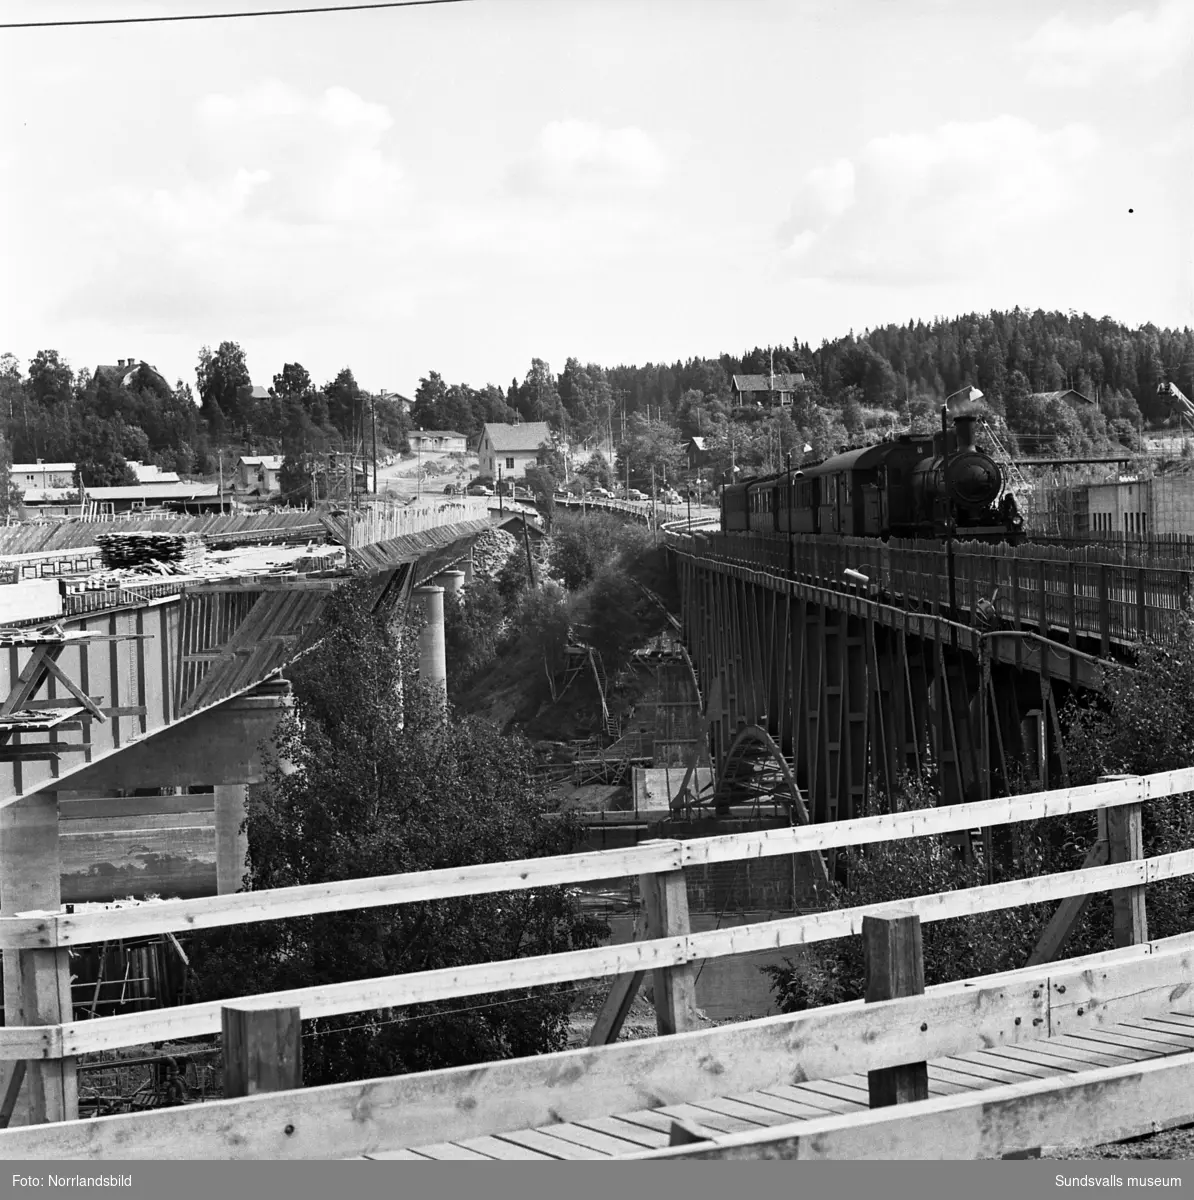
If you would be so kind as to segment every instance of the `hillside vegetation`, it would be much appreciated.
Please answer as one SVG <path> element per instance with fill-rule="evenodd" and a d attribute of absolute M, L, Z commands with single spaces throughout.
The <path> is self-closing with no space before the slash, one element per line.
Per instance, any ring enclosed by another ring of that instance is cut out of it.
<path fill-rule="evenodd" d="M 266 388 L 254 388 L 245 352 L 235 340 L 200 349 L 192 383 L 180 378 L 171 390 L 157 373 L 139 369 L 130 377 L 71 365 L 59 350 L 40 350 L 24 368 L 12 354 L 0 355 L 0 468 L 12 460 L 74 461 L 88 487 L 133 481 L 127 463 L 136 459 L 187 475 L 214 476 L 222 459 L 248 452 L 284 454 L 283 500 L 309 499 L 310 467 L 324 454 L 371 444 L 374 422 L 380 451 L 400 451 L 411 428 L 453 429 L 475 439 L 485 421 L 546 421 L 576 446 L 615 445 L 619 480 L 629 472 L 634 487 L 680 475 L 688 465 L 683 439 L 696 434 L 708 440 L 715 472 L 724 473 L 732 460 L 746 471 L 822 454 L 890 429 L 933 425 L 942 399 L 967 384 L 980 387 L 990 427 L 1016 451 L 1077 452 L 1114 444 L 1135 447 L 1141 429 L 1171 419 L 1171 403 L 1160 389 L 1171 383 L 1194 397 L 1194 331 L 1126 326 L 1108 317 L 1017 309 L 892 325 L 811 345 L 795 336 L 790 344 L 660 364 L 604 366 L 569 357 L 558 375 L 539 357 L 510 385 L 450 383 L 434 369 L 419 381 L 409 416 L 393 398 L 365 394 L 348 366 L 319 386 L 299 361 L 287 363 Z M 805 375 L 791 410 L 773 414 L 733 408 L 732 376 L 772 371 Z M 1078 408 L 1032 396 L 1072 387 L 1098 403 Z"/>

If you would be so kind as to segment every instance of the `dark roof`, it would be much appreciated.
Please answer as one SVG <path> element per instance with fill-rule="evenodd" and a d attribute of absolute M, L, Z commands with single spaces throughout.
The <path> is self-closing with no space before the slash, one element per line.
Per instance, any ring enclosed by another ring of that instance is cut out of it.
<path fill-rule="evenodd" d="M 482 437 L 487 433 L 495 451 L 536 451 L 543 443 L 551 441 L 551 431 L 547 422 L 527 422 L 519 425 L 512 425 L 500 423 L 486 423 L 484 427 Z"/>
<path fill-rule="evenodd" d="M 803 372 L 796 373 L 776 373 L 773 377 L 769 374 L 735 374 L 732 378 L 732 387 L 740 392 L 771 391 L 790 391 L 807 382 Z M 771 385 L 774 377 L 774 389 Z"/>
<path fill-rule="evenodd" d="M 879 443 L 878 445 L 851 450 L 833 456 L 814 466 L 802 469 L 805 476 L 818 476 L 835 473 L 845 470 L 867 470 L 881 463 L 891 448 L 892 443 Z"/>
<path fill-rule="evenodd" d="M 1075 389 L 1064 389 L 1064 390 L 1036 393 L 1031 394 L 1031 399 L 1048 402 L 1074 398 L 1089 405 L 1095 402 Z"/>
<path fill-rule="evenodd" d="M 450 430 L 413 430 L 408 433 L 408 440 L 412 438 L 450 438 L 466 440 L 465 434 Z"/>
<path fill-rule="evenodd" d="M 124 366 L 116 365 L 97 365 L 93 378 L 97 379 L 102 377 L 116 383 L 120 386 L 127 387 L 135 374 L 143 367 L 147 370 L 166 392 L 173 393 L 165 377 L 154 367 L 142 361 L 135 363 L 128 359 Z"/>

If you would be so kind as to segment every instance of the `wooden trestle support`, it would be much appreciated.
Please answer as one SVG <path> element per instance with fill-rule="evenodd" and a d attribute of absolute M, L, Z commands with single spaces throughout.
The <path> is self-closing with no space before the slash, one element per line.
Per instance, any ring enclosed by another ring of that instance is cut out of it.
<path fill-rule="evenodd" d="M 777 745 L 796 780 L 811 822 L 833 822 L 889 810 L 901 779 L 918 779 L 936 789 L 938 804 L 980 800 L 1004 793 L 1015 771 L 1036 775 L 1042 787 L 1068 785 L 1058 708 L 1071 684 L 1051 665 L 1048 653 L 1013 662 L 994 658 L 988 641 L 973 627 L 960 637 L 957 624 L 932 614 L 901 614 L 855 594 L 812 587 L 728 563 L 675 553 L 684 629 L 694 669 L 714 711 L 707 713 L 713 761 L 724 766 L 737 737 L 746 727 L 759 726 Z"/>

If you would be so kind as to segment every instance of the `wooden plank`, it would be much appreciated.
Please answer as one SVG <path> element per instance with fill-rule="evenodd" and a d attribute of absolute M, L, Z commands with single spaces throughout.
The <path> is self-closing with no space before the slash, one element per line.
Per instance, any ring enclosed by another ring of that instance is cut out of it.
<path fill-rule="evenodd" d="M 1052 1067 L 1024 1059 L 998 1055 L 991 1052 L 982 1051 L 964 1056 L 966 1061 L 980 1068 L 991 1066 L 999 1069 L 1013 1071 L 1030 1078 L 1047 1078 L 1057 1075 L 1058 1071 Z"/>
<path fill-rule="evenodd" d="M 1176 1014 L 1161 1016 L 1140 1018 L 1136 1021 L 1128 1023 L 1129 1027 L 1138 1026 L 1145 1028 L 1154 1028 L 1161 1031 L 1181 1033 L 1194 1039 L 1194 1017 L 1180 1017 Z"/>
<path fill-rule="evenodd" d="M 960 1074 L 969 1075 L 989 1086 L 996 1083 L 1009 1083 L 1020 1082 L 1029 1077 L 1025 1072 L 1015 1070 L 1010 1064 L 1006 1067 L 972 1061 L 969 1057 L 958 1056 L 944 1058 L 941 1063 Z"/>
<path fill-rule="evenodd" d="M 870 1100 L 866 1077 L 859 1077 L 854 1081 L 843 1079 L 821 1079 L 805 1082 L 799 1085 L 802 1090 L 821 1094 L 828 1097 L 866 1106 Z"/>
<path fill-rule="evenodd" d="M 101 1119 L 42 1133 L 46 1140 L 14 1147 L 14 1154 L 90 1158 L 113 1152 L 126 1156 L 185 1157 L 187 1147 L 210 1144 L 216 1157 L 333 1157 L 437 1139 L 450 1127 L 457 1138 L 490 1134 L 516 1124 L 529 1127 L 555 1119 L 576 1121 L 617 1111 L 624 1120 L 630 1112 L 656 1106 L 677 1095 L 693 1100 L 758 1090 L 818 1108 L 832 1103 L 828 1097 L 785 1090 L 776 1080 L 795 1070 L 809 1078 L 907 1061 L 910 1051 L 930 1061 L 983 1046 L 1034 1040 L 1047 1013 L 1049 987 L 1020 971 L 1016 983 L 990 989 L 954 984 L 955 990 L 868 1005 L 844 1005 L 658 1039 L 472 1067 L 223 1102 L 186 1109 Z M 1118 971 L 1126 987 L 1142 964 L 1168 960 L 1175 979 L 1189 973 L 1187 950 L 1175 949 L 1156 957 L 1116 951 L 1101 969 L 1104 988 Z M 1078 960 L 1052 979 L 1074 984 L 1090 971 Z M 296 1132 L 282 1137 L 279 1122 L 284 1113 Z M 362 1103 L 367 1106 L 368 1120 L 359 1119 Z M 1162 996 L 1157 1011 L 1170 1007 Z M 1087 1019 L 1097 1023 L 1097 1008 Z"/>
<path fill-rule="evenodd" d="M 639 876 L 639 885 L 646 911 L 648 938 L 653 940 L 679 938 L 684 940 L 690 932 L 686 882 L 683 870 Z M 685 1032 L 698 1027 L 695 999 L 695 963 L 683 962 L 676 965 L 658 968 L 653 971 L 653 997 L 657 1020 L 657 1029 L 660 1036 Z"/>
<path fill-rule="evenodd" d="M 1077 926 L 1089 902 L 1089 895 L 1068 897 L 1062 901 L 1046 926 L 1026 964 L 1032 966 L 1051 961 L 1058 957 Z M 1084 868 L 1101 866 L 1109 862 L 1109 846 L 1105 840 L 1099 839 L 1094 843 L 1082 864 Z"/>
<path fill-rule="evenodd" d="M 109 914 L 103 928 L 88 929 L 86 917 L 38 917 L 32 929 L 24 917 L 0 918 L 0 948 L 75 944 L 345 910 L 625 876 L 748 857 L 760 857 L 973 828 L 1136 802 L 1140 794 L 1163 795 L 1194 790 L 1193 769 L 1039 794 L 950 807 L 891 814 L 823 825 L 812 825 L 683 842 L 681 851 L 652 849 L 649 843 L 630 849 L 350 881 L 188 901 L 167 902 L 143 909 L 123 908 L 118 918 Z M 983 910 L 957 906 L 963 896 L 1003 897 L 1003 906 L 1039 902 L 1119 886 L 1140 886 L 1146 881 L 1139 863 L 1127 862 L 1035 880 L 1018 880 L 989 889 L 967 889 L 931 900 L 950 907 L 950 917 Z M 1194 868 L 1194 850 L 1148 860 L 1147 877 L 1160 879 Z M 702 937 L 700 957 L 715 956 L 721 931 L 711 931 Z M 933 903 L 923 897 L 912 902 L 924 921 Z M 51 940 L 44 925 L 48 921 L 57 926 Z M 766 948 L 795 943 L 770 940 Z M 1061 879 L 1071 880 L 1069 889 L 1057 887 Z M 885 906 L 871 906 L 864 911 L 883 912 Z M 782 936 L 782 923 L 768 923 Z M 818 918 L 839 918 L 841 914 L 823 913 Z M 1031 893 L 1032 900 L 1013 899 Z"/>
<path fill-rule="evenodd" d="M 1159 1036 L 1167 1043 L 1180 1048 L 1194 1048 L 1194 1031 L 1177 1029 L 1144 1017 L 1139 1019 L 1124 1023 L 1117 1028 L 1132 1036 L 1152 1037 Z"/>
<path fill-rule="evenodd" d="M 298 1007 L 266 1008 L 242 1003 L 222 1007 L 222 1031 L 224 1092 L 226 1097 L 242 1097 L 264 1092 L 296 1089 L 302 1086 L 301 1022 Z"/>
<path fill-rule="evenodd" d="M 617 1119 L 634 1125 L 649 1131 L 659 1132 L 668 1137 L 674 1119 L 663 1115 L 659 1110 L 651 1110 L 641 1109 L 628 1113 L 618 1113 Z"/>
<path fill-rule="evenodd" d="M 1118 808 L 1111 808 L 1106 812 L 1110 862 L 1115 863 L 1144 859 L 1142 820 L 1144 807 L 1138 803 Z M 1113 890 L 1112 895 L 1114 941 L 1117 947 L 1148 942 L 1145 887 L 1137 886 Z"/>
<path fill-rule="evenodd" d="M 909 914 L 893 914 L 886 917 L 863 917 L 862 934 L 865 974 L 865 1001 L 869 1003 L 924 993 L 923 944 L 919 917 Z M 875 1107 L 910 1102 L 927 1098 L 928 1086 L 926 1061 L 922 1060 L 893 1067 L 879 1068 L 868 1073 L 869 1105 Z"/>
<path fill-rule="evenodd" d="M 116 913 L 0 917 L 0 948 L 14 949 L 127 939 L 160 933 L 187 931 L 330 912 L 336 912 L 453 897 L 523 890 L 677 869 L 683 864 L 675 843 L 647 843 L 627 849 L 476 865 L 183 901 L 166 901 L 140 907 L 122 908 Z M 34 936 L 22 938 L 22 928 Z"/>
<path fill-rule="evenodd" d="M 760 1091 L 753 1091 L 731 1097 L 739 1102 L 781 1114 L 789 1118 L 805 1119 L 822 1116 L 829 1110 L 817 1105 L 790 1100 L 771 1093 Z"/>
<path fill-rule="evenodd" d="M 519 1145 L 490 1136 L 485 1136 L 457 1143 L 461 1146 L 492 1159 L 510 1161 L 550 1161 L 546 1155 Z M 663 1142 L 650 1144 L 659 1145 L 666 1144 L 666 1138 Z"/>
<path fill-rule="evenodd" d="M 361 1156 L 365 1159 L 377 1161 L 399 1160 L 432 1161 L 428 1158 L 411 1150 L 402 1149 L 391 1151 L 381 1151 Z"/>
<path fill-rule="evenodd" d="M 642 1147 L 636 1142 L 577 1124 L 563 1123 L 545 1128 L 541 1131 L 553 1137 L 559 1138 L 578 1146 L 587 1148 L 612 1157 L 616 1157 L 636 1151 Z"/>
<path fill-rule="evenodd" d="M 1108 1045 L 1138 1048 L 1154 1055 L 1181 1052 L 1188 1048 L 1184 1042 L 1171 1042 L 1161 1034 L 1149 1035 L 1142 1033 L 1130 1033 L 1121 1028 L 1113 1031 L 1099 1031 L 1093 1030 L 1076 1036 L 1087 1042 L 1103 1043 Z"/>
<path fill-rule="evenodd" d="M 1116 1039 L 1106 1040 L 1092 1040 L 1073 1035 L 1067 1035 L 1062 1039 L 1057 1039 L 1058 1043 L 1080 1050 L 1087 1049 L 1128 1061 L 1141 1062 L 1158 1057 L 1153 1051 L 1126 1044 Z"/>
<path fill-rule="evenodd" d="M 776 1085 L 760 1089 L 765 1094 L 823 1108 L 831 1113 L 842 1113 L 868 1107 L 866 1096 L 848 1099 L 829 1093 L 808 1084 L 798 1085 Z"/>
<path fill-rule="evenodd" d="M 1093 1066 L 1099 1067 L 1121 1065 L 1125 1060 L 1112 1054 L 1099 1052 L 1089 1048 L 1080 1049 L 1062 1044 L 1055 1039 L 1031 1044 L 1032 1050 L 1044 1058 L 1061 1063 L 1074 1063 L 1078 1070 L 1087 1069 Z"/>
<path fill-rule="evenodd" d="M 643 1147 L 654 1148 L 668 1144 L 668 1137 L 666 1133 L 624 1120 L 616 1116 L 589 1118 L 577 1124 L 633 1142 Z"/>
<path fill-rule="evenodd" d="M 721 1116 L 732 1117 L 760 1125 L 782 1124 L 790 1120 L 790 1116 L 766 1107 L 755 1105 L 732 1098 L 704 1099 L 699 1106 Z"/>
<path fill-rule="evenodd" d="M 553 1138 L 540 1131 L 532 1130 L 519 1130 L 521 1131 L 494 1133 L 495 1137 L 520 1147 L 538 1152 L 548 1158 L 559 1160 L 578 1160 L 601 1159 L 610 1157 L 599 1152 L 587 1149 L 561 1139 Z"/>
<path fill-rule="evenodd" d="M 943 1020 L 970 1020 L 974 1005 L 996 993 L 1003 999 L 990 1010 L 991 1019 L 976 1025 L 992 1043 L 1024 1041 L 1073 1028 L 1115 1023 L 1140 1012 L 1172 1010 L 1173 980 L 1194 972 L 1194 955 L 1181 937 L 1175 947 L 1142 957 L 1138 951 L 1118 951 L 1076 960 L 1049 984 L 1029 970 L 993 977 L 991 990 L 984 993 L 984 981 L 968 981 L 930 992 L 931 1000 L 916 1011 L 926 1017 L 931 1030 L 928 1038 L 917 1028 L 912 1039 L 927 1046 L 926 1058 L 955 1049 L 971 1049 L 975 1043 L 966 1039 L 933 1042 Z M 76 1053 L 219 1031 L 218 1005 L 198 1005 L 69 1024 L 55 1031 L 56 1045 Z M 883 1021 L 870 1022 L 858 1004 L 832 1007 L 781 1019 L 810 1031 L 802 1064 L 805 1075 L 837 1074 L 852 1061 L 838 1056 L 823 1072 L 815 1070 L 817 1051 L 810 1051 L 817 1037 L 836 1039 L 857 1028 L 859 1037 L 881 1038 L 874 1054 L 854 1060 L 872 1067 L 890 1043 L 891 1032 Z M 277 1003 L 298 1002 L 307 1017 L 393 1006 L 401 1002 L 409 976 L 396 977 L 270 995 Z M 28 1052 L 30 1034 L 26 1031 L 0 1029 L 0 1049 L 19 1039 L 21 1053 Z M 748 1046 L 754 1025 L 738 1026 Z M 1128 998 L 1122 1002 L 1115 997 L 1126 991 Z"/>
<path fill-rule="evenodd" d="M 1115 1060 L 1099 1056 L 1084 1059 L 1077 1054 L 1069 1056 L 1059 1053 L 1051 1053 L 1045 1048 L 1049 1043 L 1045 1043 L 1040 1047 L 1013 1047 L 1001 1048 L 988 1052 L 987 1061 L 1004 1060 L 1011 1064 L 1022 1063 L 1047 1069 L 1054 1074 L 1060 1074 L 1076 1072 L 1096 1066 L 1115 1065 Z"/>
<path fill-rule="evenodd" d="M 483 1160 L 493 1160 L 491 1155 L 448 1142 L 442 1142 L 426 1146 L 419 1146 L 418 1153 L 422 1156 L 432 1160 L 441 1161 L 466 1160 L 478 1161 Z"/>
<path fill-rule="evenodd" d="M 473 1151 L 490 1159 L 504 1161 L 551 1161 L 546 1154 L 491 1136 L 485 1136 L 456 1143 L 461 1147 Z M 381 1157 L 379 1154 L 370 1157 Z"/>
<path fill-rule="evenodd" d="M 833 939 L 859 933 L 863 917 L 913 912 L 924 922 L 949 919 L 1125 886 L 1138 886 L 1144 880 L 1194 872 L 1194 851 L 1182 851 L 1155 858 L 941 893 L 847 909 L 830 910 L 807 915 L 692 934 L 686 941 L 694 958 L 711 958 Z"/>
<path fill-rule="evenodd" d="M 646 972 L 635 972 L 615 977 L 589 1034 L 587 1045 L 596 1046 L 616 1042 L 644 977 Z"/>
<path fill-rule="evenodd" d="M 11 1120 L 23 1084 L 27 1073 L 27 1062 L 23 1058 L 14 1062 L 3 1095 L 0 1099 L 0 1129 L 6 1128 Z"/>
<path fill-rule="evenodd" d="M 1187 1123 L 1191 1116 L 1190 1088 L 1194 1083 L 1194 1061 L 1183 1057 L 1103 1069 L 1058 1079 L 1039 1080 L 905 1106 L 896 1106 L 754 1133 L 719 1136 L 713 1144 L 642 1152 L 635 1160 L 766 1158 L 902 1160 L 991 1158 L 1043 1144 L 1067 1144 L 1077 1128 L 1090 1144 L 1114 1141 L 1152 1131 L 1158 1124 Z"/>
<path fill-rule="evenodd" d="M 735 1132 L 747 1129 L 758 1129 L 764 1127 L 767 1123 L 761 1120 L 752 1120 L 720 1113 L 702 1104 L 677 1103 L 660 1108 L 659 1112 L 668 1117 L 690 1121 L 702 1127 L 721 1133 Z"/>
<path fill-rule="evenodd" d="M 935 1082 L 946 1084 L 957 1089 L 958 1092 L 975 1090 L 984 1084 L 974 1076 L 962 1074 L 940 1065 L 931 1063 L 927 1066 L 931 1086 Z"/>

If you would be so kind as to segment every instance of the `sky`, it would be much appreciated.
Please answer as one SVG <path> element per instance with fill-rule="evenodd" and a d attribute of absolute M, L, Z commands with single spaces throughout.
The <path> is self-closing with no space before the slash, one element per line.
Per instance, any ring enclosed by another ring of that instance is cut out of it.
<path fill-rule="evenodd" d="M 0 29 L 0 350 L 27 359 L 53 347 L 76 369 L 133 357 L 192 384 L 200 347 L 231 339 L 243 346 L 254 382 L 268 386 L 285 362 L 301 362 L 320 384 L 348 365 L 364 388 L 410 394 L 432 369 L 451 382 L 507 385 L 539 356 L 560 372 L 569 356 L 613 367 L 828 339 L 881 324 L 1017 306 L 1107 314 L 1128 324 L 1194 325 L 1194 4 L 1186 0 L 731 0 L 471 0 L 418 8 L 80 28 Z M 4 0 L 0 23 L 314 6 L 319 0 Z"/>

